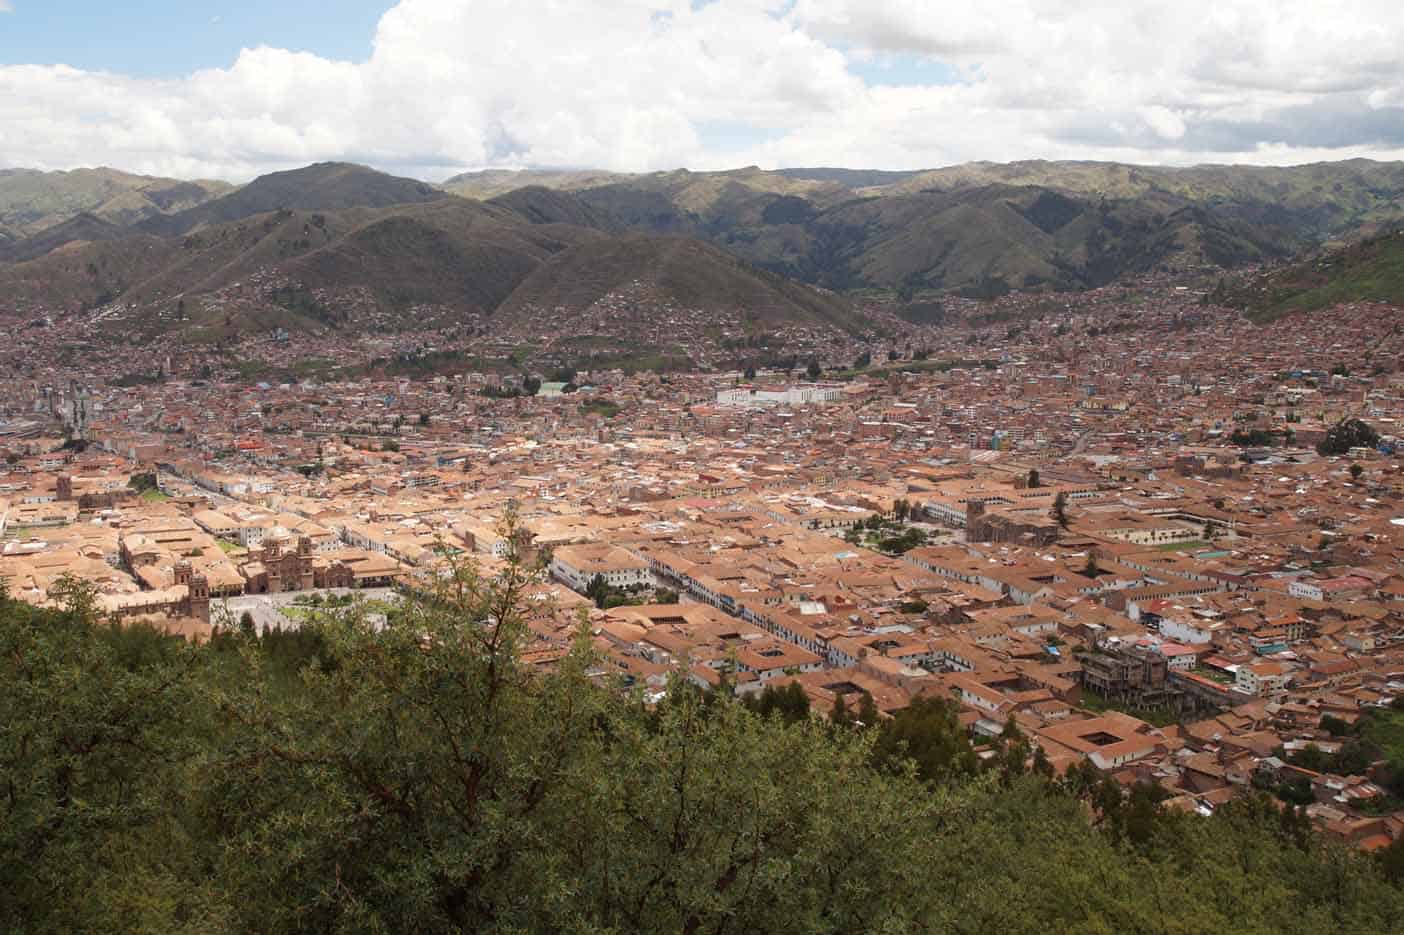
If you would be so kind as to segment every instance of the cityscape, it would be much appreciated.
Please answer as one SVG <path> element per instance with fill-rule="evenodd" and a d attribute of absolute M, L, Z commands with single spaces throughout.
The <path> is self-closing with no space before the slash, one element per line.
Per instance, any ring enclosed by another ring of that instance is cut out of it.
<path fill-rule="evenodd" d="M 238 34 L 238 62 L 155 70 L 115 58 L 37 65 L 0 40 L 0 85 L 34 105 L 0 113 L 20 142 L 0 158 L 0 882 L 0 927 L 13 932 L 1383 932 L 1404 930 L 1404 165 L 1397 132 L 1345 112 L 1358 95 L 1386 125 L 1401 111 L 1397 10 L 1334 11 L 1332 56 L 1302 53 L 1303 80 L 1285 78 L 1269 42 L 1201 51 L 1177 99 L 1151 92 L 1115 49 L 1073 37 L 1085 14 L 999 8 L 984 25 L 845 3 L 566 5 L 541 21 L 541 62 L 523 63 L 523 88 L 451 88 L 444 76 L 485 80 L 480 26 L 515 49 L 529 24 L 496 2 L 376 2 L 373 51 L 350 45 L 360 5 L 307 52 L 280 49 L 311 12 L 213 14 L 209 35 Z M 27 0 L 0 1 L 0 22 L 44 55 L 54 25 Z M 190 116 L 221 75 L 233 96 L 257 75 L 263 116 L 211 102 L 207 125 Z M 39 78 L 128 95 L 72 117 Z M 1106 32 L 1145 52 L 1163 21 L 1107 12 Z M 1088 62 L 1087 88 L 1022 28 L 1033 24 Z M 299 97 L 345 88 L 347 117 L 304 118 Z M 1291 3 L 1261 28 L 1282 46 L 1311 31 Z M 1022 62 L 1068 104 L 1026 106 Z M 814 108 L 773 69 L 820 83 L 838 104 Z M 441 114 L 389 82 L 398 68 L 443 98 Z M 887 114 L 898 93 L 929 136 L 908 138 Z M 44 112 L 82 150 L 68 155 L 39 137 Z M 554 74 L 576 83 L 549 106 L 536 93 Z M 152 139 L 113 143 L 134 112 Z M 1221 102 L 1225 87 L 1247 96 L 1259 119 Z M 635 41 L 627 64 L 602 51 Z"/>

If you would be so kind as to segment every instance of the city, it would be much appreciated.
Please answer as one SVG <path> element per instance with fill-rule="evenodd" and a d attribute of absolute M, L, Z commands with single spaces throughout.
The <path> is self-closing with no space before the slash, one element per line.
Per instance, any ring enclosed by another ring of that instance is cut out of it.
<path fill-rule="evenodd" d="M 41 341 L 17 351 L 34 375 L 5 384 L 0 573 L 13 597 L 44 606 L 65 574 L 92 583 L 101 612 L 201 639 L 249 614 L 257 628 L 296 628 L 310 595 L 367 588 L 380 603 L 423 586 L 460 555 L 494 572 L 512 549 L 501 528 L 510 511 L 526 548 L 545 570 L 529 654 L 542 665 L 564 656 L 584 613 L 601 670 L 659 700 L 675 678 L 744 695 L 797 683 L 818 713 L 871 698 L 886 717 L 925 697 L 952 700 L 977 745 L 1014 721 L 1061 772 L 1080 761 L 1167 789 L 1171 806 L 1206 814 L 1248 790 L 1310 788 L 1307 811 L 1318 830 L 1366 850 L 1397 837 L 1404 808 L 1363 762 L 1335 770 L 1340 730 L 1404 694 L 1404 446 L 1404 344 L 1395 309 L 1361 304 L 1259 328 L 1168 282 L 1149 282 L 1128 305 L 1120 289 L 1071 297 L 1064 308 L 1006 327 L 951 325 L 908 332 L 924 360 L 891 342 L 841 350 L 878 361 L 858 370 L 826 360 L 839 378 L 807 384 L 803 373 L 579 372 L 528 397 L 483 395 L 497 378 L 477 373 L 335 383 L 232 383 L 198 377 L 199 359 L 173 357 L 164 381 L 128 387 L 70 379 Z M 1375 442 L 1321 455 L 1333 428 L 1352 419 L 1374 428 Z"/>

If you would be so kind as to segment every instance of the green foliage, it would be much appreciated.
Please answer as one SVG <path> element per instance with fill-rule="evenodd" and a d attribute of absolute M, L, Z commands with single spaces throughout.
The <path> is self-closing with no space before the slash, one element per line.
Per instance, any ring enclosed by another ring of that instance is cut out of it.
<path fill-rule="evenodd" d="M 0 892 L 0 928 L 9 932 L 160 930 L 172 905 L 190 907 L 187 886 L 197 880 L 188 831 L 169 809 L 168 789 L 184 783 L 181 762 L 192 753 L 200 712 L 192 704 L 192 683 L 201 662 L 194 652 L 147 629 L 116 630 L 95 625 L 91 587 L 66 579 L 56 590 L 66 609 L 58 612 L 37 610 L 0 594 L 0 750 Z M 177 711 L 185 711 L 185 725 L 174 719 Z"/>
<path fill-rule="evenodd" d="M 786 685 L 779 687 L 768 685 L 757 695 L 748 696 L 745 701 L 746 706 L 763 717 L 775 716 L 787 723 L 796 723 L 808 718 L 810 714 L 810 705 L 807 694 L 798 682 L 792 681 Z"/>
<path fill-rule="evenodd" d="M 1326 437 L 1317 446 L 1318 453 L 1322 455 L 1344 455 L 1352 448 L 1357 447 L 1374 448 L 1379 442 L 1379 433 L 1371 426 L 1358 419 L 1344 419 L 1328 430 Z"/>
<path fill-rule="evenodd" d="M 602 575 L 597 574 L 588 582 L 585 595 L 593 600 L 599 609 L 608 609 L 621 606 L 644 604 L 643 586 L 633 585 L 626 588 L 621 588 L 608 584 Z"/>
<path fill-rule="evenodd" d="M 1236 429 L 1230 436 L 1231 443 L 1240 447 L 1268 447 L 1278 445 L 1280 437 L 1277 433 L 1265 430 L 1257 429 L 1250 430 Z"/>
<path fill-rule="evenodd" d="M 1054 781 L 1051 766 L 1012 723 L 993 742 L 993 767 L 981 769 L 949 702 L 926 698 L 886 719 L 863 697 L 854 715 L 838 704 L 832 728 L 811 715 L 799 685 L 770 686 L 751 702 L 674 681 L 656 707 L 599 678 L 587 628 L 551 672 L 520 662 L 535 638 L 522 611 L 532 574 L 513 560 L 500 577 L 484 578 L 466 564 L 377 628 L 354 606 L 315 612 L 299 631 L 223 635 L 198 648 L 144 629 L 94 626 L 91 590 L 69 580 L 55 591 L 66 610 L 43 611 L 0 597 L 0 928 L 15 932 L 721 932 L 1241 932 L 1259 935 L 1398 932 L 1404 919 L 1397 854 L 1371 860 L 1317 840 L 1300 819 L 1257 799 L 1225 806 L 1211 820 L 1164 810 L 1156 786 L 1122 787 L 1084 762 Z"/>
<path fill-rule="evenodd" d="M 1310 311 L 1341 303 L 1364 300 L 1397 303 L 1404 301 L 1404 232 L 1393 230 L 1293 264 L 1241 283 L 1223 286 L 1214 294 L 1217 301 L 1246 308 L 1250 318 L 1260 323 L 1272 321 L 1293 311 Z M 1337 365 L 1344 373 L 1349 373 L 1344 365 Z"/>
<path fill-rule="evenodd" d="M 933 698 L 919 698 L 910 706 L 881 723 L 872 750 L 872 762 L 880 769 L 904 769 L 910 763 L 915 769 L 916 775 L 924 780 L 943 781 L 956 777 L 973 775 L 976 771 L 977 761 L 964 730 L 957 720 L 955 706 L 945 700 Z"/>
<path fill-rule="evenodd" d="M 598 415 L 606 419 L 612 419 L 622 411 L 622 407 L 612 400 L 600 398 L 588 399 L 580 405 L 580 411 L 588 415 Z"/>
<path fill-rule="evenodd" d="M 884 537 L 878 541 L 878 546 L 881 551 L 894 555 L 903 554 L 915 548 L 925 545 L 927 541 L 927 534 L 922 530 L 914 527 L 910 527 L 898 535 Z"/>
<path fill-rule="evenodd" d="M 155 472 L 136 473 L 130 477 L 128 487 L 140 494 L 144 494 L 148 492 L 155 491 L 159 492 L 159 488 L 157 476 Z"/>

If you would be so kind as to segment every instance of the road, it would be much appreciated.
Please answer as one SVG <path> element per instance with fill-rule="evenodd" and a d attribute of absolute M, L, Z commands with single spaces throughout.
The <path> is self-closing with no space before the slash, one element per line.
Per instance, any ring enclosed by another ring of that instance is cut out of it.
<path fill-rule="evenodd" d="M 261 633 L 269 629 L 296 629 L 301 623 L 294 618 L 284 615 L 281 609 L 294 604 L 298 598 L 314 594 L 327 595 L 354 595 L 370 600 L 395 601 L 399 599 L 394 589 L 386 588 L 360 590 L 331 589 L 258 595 L 244 595 L 236 597 L 213 599 L 211 603 L 211 619 L 220 623 L 226 617 L 235 626 L 246 611 L 252 616 L 257 631 Z"/>

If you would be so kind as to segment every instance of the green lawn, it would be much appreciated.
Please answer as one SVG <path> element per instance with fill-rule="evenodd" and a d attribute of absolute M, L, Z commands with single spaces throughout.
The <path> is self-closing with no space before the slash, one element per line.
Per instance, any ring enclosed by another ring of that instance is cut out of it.
<path fill-rule="evenodd" d="M 1210 543 L 1199 540 L 1165 544 L 1154 546 L 1157 550 L 1170 552 L 1179 551 L 1187 551 L 1210 547 Z"/>
<path fill-rule="evenodd" d="M 228 554 L 243 553 L 244 549 L 239 545 L 221 539 L 217 541 L 218 546 L 224 553 Z"/>
<path fill-rule="evenodd" d="M 168 502 L 171 498 L 157 489 L 145 490 L 141 495 L 141 499 L 146 502 L 151 503 Z"/>
<path fill-rule="evenodd" d="M 1364 740 L 1377 746 L 1384 752 L 1384 757 L 1392 762 L 1404 763 L 1404 711 L 1388 709 L 1376 709 L 1369 714 L 1361 730 L 1361 735 Z"/>

